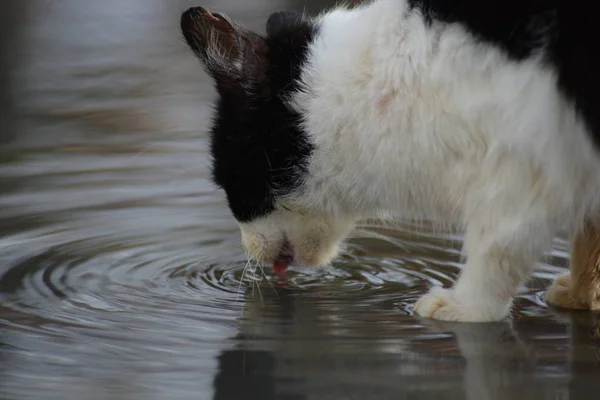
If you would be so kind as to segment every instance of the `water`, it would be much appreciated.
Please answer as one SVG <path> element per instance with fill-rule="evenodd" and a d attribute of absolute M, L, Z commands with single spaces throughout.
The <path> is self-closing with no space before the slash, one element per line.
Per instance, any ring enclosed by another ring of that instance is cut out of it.
<path fill-rule="evenodd" d="M 246 262 L 236 228 L 220 192 L 213 187 L 207 176 L 206 131 L 213 88 L 178 34 L 178 16 L 193 1 L 141 0 L 114 0 L 99 2 L 34 0 L 5 2 L 1 5 L 3 62 L 0 82 L 9 82 L 11 91 L 2 91 L 4 106 L 0 174 L 0 399 L 362 399 L 435 398 L 504 399 L 527 398 L 594 398 L 600 371 L 600 320 L 597 314 L 559 312 L 544 305 L 543 290 L 567 266 L 567 242 L 557 237 L 553 250 L 516 301 L 513 322 L 480 325 L 432 323 L 413 317 L 414 301 L 432 284 L 450 285 L 460 270 L 460 234 L 439 232 L 427 223 L 384 228 L 365 225 L 353 235 L 344 254 L 330 267 L 312 270 L 292 269 L 283 278 Z M 270 11 L 281 8 L 304 9 L 304 2 L 246 1 L 204 2 L 259 30 Z M 305 8 L 318 11 L 326 2 L 314 1 Z"/>

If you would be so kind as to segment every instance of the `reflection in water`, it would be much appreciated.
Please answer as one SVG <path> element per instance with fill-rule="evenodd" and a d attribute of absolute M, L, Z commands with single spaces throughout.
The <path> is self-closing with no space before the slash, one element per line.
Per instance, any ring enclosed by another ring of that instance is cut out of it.
<path fill-rule="evenodd" d="M 20 16 L 23 9 L 24 5 L 17 1 L 13 0 L 7 0 L 0 3 L 0 145 L 14 139 L 14 114 L 12 96 L 13 92 L 12 73 L 16 65 L 17 57 L 15 56 L 18 39 Z"/>
<path fill-rule="evenodd" d="M 366 312 L 360 304 L 346 302 L 336 295 L 325 308 L 323 298 L 297 295 L 293 291 L 284 289 L 263 297 L 252 296 L 247 305 L 247 316 L 235 338 L 233 349 L 224 351 L 219 358 L 219 371 L 215 380 L 215 398 L 237 398 L 252 388 L 264 398 L 341 398 L 368 398 L 387 399 L 408 398 L 465 398 L 469 399 L 568 398 L 591 389 L 590 383 L 597 388 L 598 364 L 597 352 L 577 355 L 577 346 L 590 340 L 589 334 L 571 339 L 578 342 L 570 344 L 567 326 L 571 326 L 571 330 L 586 331 L 599 323 L 598 317 L 588 313 L 585 320 L 524 319 L 515 323 L 469 324 L 416 321 L 409 317 L 397 316 L 397 323 L 391 323 L 384 307 L 373 306 Z M 377 295 L 365 293 L 366 301 Z M 571 357 L 575 358 L 570 366 L 565 361 Z M 588 364 L 593 358 L 595 365 Z M 273 324 L 274 319 L 281 323 Z"/>
<path fill-rule="evenodd" d="M 246 263 L 236 226 L 219 191 L 207 180 L 206 132 L 213 89 L 181 39 L 178 26 L 180 12 L 197 2 L 193 0 L 112 0 L 101 2 L 35 0 L 0 2 L 0 84 L 11 83 L 11 91 L 1 91 L 1 120 L 19 123 L 3 131 L 0 158 L 0 398 L 102 399 L 106 398 L 283 399 L 409 398 L 414 397 L 488 399 L 541 398 L 580 398 L 598 387 L 598 315 L 587 313 L 559 315 L 543 303 L 542 291 L 567 263 L 567 244 L 558 237 L 546 262 L 536 268 L 535 277 L 519 295 L 512 324 L 468 325 L 432 324 L 412 316 L 412 304 L 431 284 L 449 286 L 460 271 L 461 236 L 407 223 L 394 229 L 364 225 L 349 242 L 347 250 L 331 267 L 311 270 L 293 269 L 283 278 Z M 225 11 L 255 29 L 262 30 L 267 14 L 282 7 L 316 12 L 330 1 L 203 1 L 203 5 Z"/>
<path fill-rule="evenodd" d="M 275 359 L 272 353 L 265 351 L 232 350 L 223 352 L 219 357 L 219 370 L 216 375 L 214 382 L 215 391 L 214 400 L 226 400 L 239 398 L 252 399 L 303 399 L 305 398 L 301 393 L 295 396 L 285 397 L 276 393 L 274 385 L 275 365 Z"/>

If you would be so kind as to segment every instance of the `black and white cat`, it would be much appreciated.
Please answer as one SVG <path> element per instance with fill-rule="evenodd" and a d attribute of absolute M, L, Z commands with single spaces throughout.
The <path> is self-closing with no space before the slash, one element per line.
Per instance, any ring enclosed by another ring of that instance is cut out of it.
<path fill-rule="evenodd" d="M 576 236 L 600 209 L 600 25 L 590 3 L 576 0 L 377 0 L 355 8 L 336 8 L 313 19 L 286 11 L 272 14 L 266 23 L 266 36 L 253 33 L 223 15 L 197 7 L 187 10 L 180 19 L 183 35 L 216 83 L 218 98 L 211 138 L 213 181 L 225 191 L 230 208 L 240 226 L 243 244 L 249 255 L 257 260 L 302 266 L 322 265 L 330 261 L 357 220 L 385 215 L 400 218 L 431 218 L 464 226 L 466 266 L 452 289 L 434 288 L 415 304 L 417 314 L 435 319 L 465 321 L 490 321 L 505 318 L 519 286 L 527 280 L 537 259 L 549 246 L 557 230 L 564 227 Z M 559 306 L 570 281 L 567 274 L 551 288 L 546 299 Z"/>

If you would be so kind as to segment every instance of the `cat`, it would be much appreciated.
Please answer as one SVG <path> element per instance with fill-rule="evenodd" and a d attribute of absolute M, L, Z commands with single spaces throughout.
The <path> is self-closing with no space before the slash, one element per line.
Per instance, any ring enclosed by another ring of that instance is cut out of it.
<path fill-rule="evenodd" d="M 266 35 L 253 32 L 221 13 L 213 13 L 201 7 L 190 8 L 181 15 L 182 35 L 214 82 L 218 94 L 210 137 L 213 182 L 224 190 L 230 210 L 240 226 L 243 246 L 250 257 L 285 269 L 288 265 L 317 266 L 330 262 L 357 221 L 367 218 L 428 218 L 465 228 L 465 264 L 453 288 L 434 287 L 415 303 L 415 312 L 422 317 L 451 321 L 484 322 L 510 318 L 513 298 L 560 228 L 572 234 L 582 253 L 576 266 L 555 281 L 546 295 L 547 302 L 563 308 L 600 309 L 600 274 L 597 267 L 600 239 L 597 226 L 600 198 L 600 52 L 595 15 L 583 2 L 559 0 L 377 0 L 355 7 L 336 7 L 314 18 L 288 11 L 273 12 L 266 21 Z"/>

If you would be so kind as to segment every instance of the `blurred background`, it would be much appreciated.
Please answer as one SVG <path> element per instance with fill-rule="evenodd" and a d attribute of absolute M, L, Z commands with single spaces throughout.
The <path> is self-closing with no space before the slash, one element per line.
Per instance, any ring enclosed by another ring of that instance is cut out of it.
<path fill-rule="evenodd" d="M 412 304 L 432 284 L 450 286 L 460 270 L 461 235 L 439 232 L 427 224 L 382 227 L 363 224 L 352 237 L 344 254 L 329 267 L 313 270 L 291 269 L 285 278 L 247 262 L 241 248 L 238 231 L 221 194 L 208 180 L 206 138 L 214 92 L 211 83 L 185 44 L 179 30 L 179 16 L 188 6 L 201 5 L 223 12 L 260 32 L 270 12 L 286 9 L 316 13 L 333 4 L 333 0 L 206 0 L 202 5 L 190 0 L 1 0 L 0 5 L 0 399 L 352 399 L 445 398 L 499 399 L 530 398 L 584 398 L 598 386 L 600 325 L 595 314 L 565 314 L 545 307 L 543 289 L 568 265 L 568 244 L 560 237 L 516 302 L 513 322 L 474 326 L 431 324 L 413 317 Z"/>

